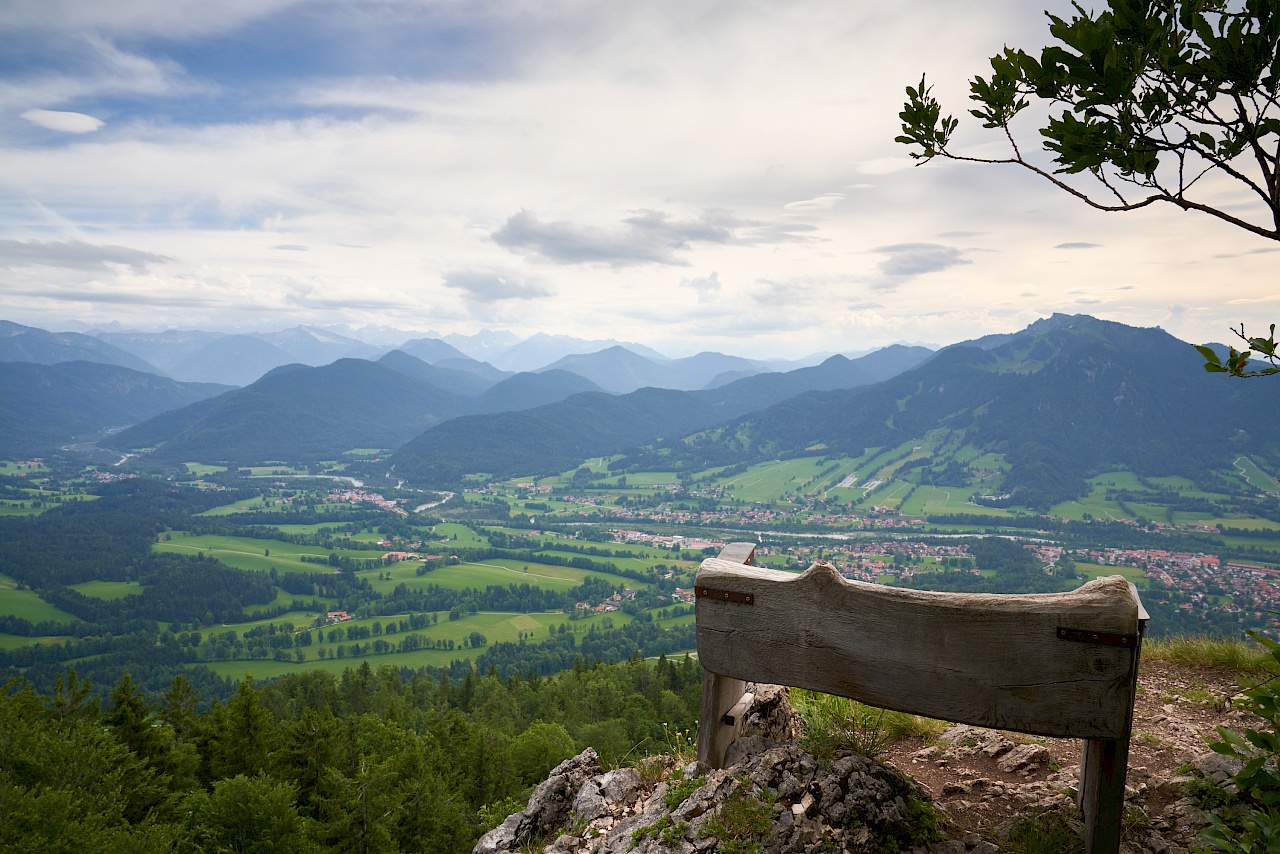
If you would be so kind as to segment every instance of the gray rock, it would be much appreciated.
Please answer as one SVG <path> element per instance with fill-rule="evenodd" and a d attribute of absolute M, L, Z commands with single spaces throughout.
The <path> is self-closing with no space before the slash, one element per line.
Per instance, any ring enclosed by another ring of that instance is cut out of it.
<path fill-rule="evenodd" d="M 1212 752 L 1208 752 L 1196 756 L 1191 763 L 1192 767 L 1207 778 L 1219 784 L 1223 784 L 1236 775 L 1242 768 L 1244 763 L 1236 758 Z"/>
<path fill-rule="evenodd" d="M 602 771 L 595 749 L 589 748 L 577 756 L 564 761 L 550 772 L 548 778 L 535 789 L 525 809 L 508 817 L 501 825 L 482 836 L 473 850 L 473 854 L 495 854 L 519 850 L 521 844 L 529 838 L 549 836 L 565 824 L 582 786 L 588 779 Z"/>
<path fill-rule="evenodd" d="M 1033 767 L 1047 766 L 1051 758 L 1048 748 L 1043 745 L 1031 743 L 1016 746 L 1001 757 L 998 762 L 998 766 L 1001 771 L 1012 773 Z"/>

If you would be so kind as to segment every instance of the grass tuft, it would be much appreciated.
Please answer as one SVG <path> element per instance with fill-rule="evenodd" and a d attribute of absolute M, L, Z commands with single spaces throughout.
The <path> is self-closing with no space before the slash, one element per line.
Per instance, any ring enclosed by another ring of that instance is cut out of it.
<path fill-rule="evenodd" d="M 914 737 L 935 739 L 947 724 L 927 718 L 872 707 L 846 698 L 793 688 L 790 700 L 803 721 L 805 747 L 819 759 L 828 759 L 840 753 L 854 753 L 876 758 L 894 741 Z"/>
<path fill-rule="evenodd" d="M 1257 643 L 1201 636 L 1183 636 L 1143 642 L 1141 654 L 1143 659 L 1161 661 L 1180 666 L 1221 667 L 1244 673 L 1273 672 L 1274 662 L 1268 653 Z"/>

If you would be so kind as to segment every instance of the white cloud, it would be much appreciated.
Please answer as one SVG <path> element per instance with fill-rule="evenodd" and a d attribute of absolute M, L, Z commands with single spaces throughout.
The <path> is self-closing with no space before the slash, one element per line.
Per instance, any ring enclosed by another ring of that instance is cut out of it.
<path fill-rule="evenodd" d="M 103 127 L 106 122 L 95 117 L 82 113 L 67 111 L 58 111 L 39 109 L 31 109 L 21 113 L 21 118 L 38 126 L 51 130 L 75 134 L 83 134 L 95 132 Z"/>
<path fill-rule="evenodd" d="M 411 7 L 428 29 L 435 15 L 468 38 L 499 36 L 505 62 L 476 71 L 446 46 L 428 72 L 361 65 L 362 52 L 386 50 L 373 25 L 411 8 L 395 0 L 370 5 L 236 0 L 199 6 L 155 0 L 0 5 L 0 31 L 28 27 L 84 49 L 77 66 L 50 62 L 27 75 L 0 72 L 0 114 L 21 127 L 0 160 L 0 239 L 127 247 L 165 259 L 162 281 L 155 261 L 123 262 L 86 270 L 29 265 L 16 274 L 26 292 L 59 289 L 58 310 L 94 320 L 199 322 L 233 316 L 239 304 L 287 322 L 356 322 L 474 331 L 480 317 L 512 327 L 687 346 L 693 333 L 705 348 L 741 349 L 742 339 L 717 332 L 715 321 L 763 330 L 753 344 L 780 354 L 857 349 L 904 338 L 943 341 L 1003 330 L 1073 304 L 1069 288 L 1089 281 L 1117 319 L 1159 321 L 1173 304 L 1187 306 L 1180 330 L 1225 328 L 1227 320 L 1261 321 L 1275 304 L 1274 261 L 1255 240 L 1190 214 L 1151 209 L 1128 216 L 1098 214 L 1016 170 L 949 163 L 918 169 L 894 141 L 904 88 L 923 72 L 967 129 L 966 145 L 983 139 L 966 115 L 967 82 L 1003 44 L 1032 47 L 1045 40 L 1042 7 L 1002 0 L 877 6 L 827 3 L 697 4 L 666 0 L 635 7 L 573 2 L 425 2 Z M 204 65 L 181 66 L 186 47 L 250 50 L 241 30 L 266 15 L 367 16 L 326 75 L 247 80 L 257 113 L 242 109 Z M 108 131 L 67 141 L 32 132 L 16 117 L 35 107 L 109 119 Z M 190 313 L 132 310 L 121 295 L 177 301 L 181 292 L 193 295 Z M 31 311 L 32 299 L 0 293 L 0 316 Z M 1066 241 L 1105 245 L 1105 251 L 1045 251 Z M 693 309 L 688 320 L 670 317 L 675 305 Z"/>
<path fill-rule="evenodd" d="M 550 296 L 553 291 L 537 283 L 523 280 L 511 274 L 489 270 L 459 270 L 448 272 L 443 279 L 443 284 L 447 287 L 463 291 L 468 300 L 484 303 L 492 303 L 512 299 L 527 300 Z"/>
<path fill-rule="evenodd" d="M 681 280 L 680 285 L 691 289 L 697 294 L 697 299 L 700 304 L 716 302 L 722 288 L 720 280 L 717 272 L 713 271 L 707 276 Z"/>
<path fill-rule="evenodd" d="M 787 203 L 784 208 L 789 211 L 805 211 L 828 210 L 834 207 L 847 197 L 841 193 L 827 193 L 811 199 Z"/>

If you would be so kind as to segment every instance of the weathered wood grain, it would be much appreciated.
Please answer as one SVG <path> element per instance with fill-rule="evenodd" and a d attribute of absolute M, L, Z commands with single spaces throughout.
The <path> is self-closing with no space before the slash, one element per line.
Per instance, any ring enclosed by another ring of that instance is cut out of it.
<path fill-rule="evenodd" d="M 723 677 L 796 686 L 855 699 L 875 706 L 964 723 L 1049 736 L 1127 740 L 1137 650 L 1059 639 L 1058 627 L 1137 636 L 1141 606 L 1131 586 L 1121 577 L 1098 579 L 1070 593 L 1035 595 L 975 595 L 906 590 L 844 580 L 830 565 L 816 564 L 800 576 L 713 558 L 704 561 L 697 575 L 697 585 L 751 594 L 752 605 L 700 599 L 697 606 L 697 640 L 700 660 L 705 670 Z M 718 721 L 724 710 L 708 718 L 704 691 L 704 721 Z"/>

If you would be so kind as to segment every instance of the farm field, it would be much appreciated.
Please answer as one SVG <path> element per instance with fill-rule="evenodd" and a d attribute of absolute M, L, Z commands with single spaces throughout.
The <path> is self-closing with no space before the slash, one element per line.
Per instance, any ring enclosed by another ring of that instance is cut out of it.
<path fill-rule="evenodd" d="M 619 612 L 571 621 L 565 613 L 512 614 L 507 612 L 480 612 L 451 622 L 443 616 L 438 624 L 426 629 L 411 631 L 433 639 L 454 640 L 459 646 L 452 650 L 419 650 L 353 657 L 319 659 L 316 652 L 324 647 L 332 652 L 348 642 L 317 644 L 303 648 L 307 657 L 306 662 L 242 659 L 223 661 L 203 662 L 221 676 L 239 679 L 247 674 L 258 680 L 271 678 L 296 671 L 317 669 L 336 674 L 349 667 L 354 668 L 366 661 L 375 669 L 384 664 L 396 667 L 418 668 L 425 666 L 444 667 L 456 660 L 471 660 L 485 649 L 460 649 L 460 641 L 476 630 L 485 636 L 489 644 L 519 641 L 521 632 L 534 632 L 533 642 L 547 640 L 549 628 L 565 623 L 574 634 L 583 634 L 593 625 L 610 618 L 614 626 L 625 625 L 631 618 Z M 356 625 L 371 625 L 376 620 L 385 625 L 408 615 L 394 615 L 342 623 L 324 628 L 324 632 Z M 392 643 L 398 642 L 399 633 L 380 636 Z M 683 617 L 665 621 L 663 625 L 678 625 Z"/>
<path fill-rule="evenodd" d="M 1263 471 L 1249 457 L 1240 457 L 1233 463 L 1244 479 L 1253 487 L 1266 492 L 1280 492 L 1280 486 L 1275 479 Z"/>
<path fill-rule="evenodd" d="M 154 551 L 190 555 L 203 553 L 233 567 L 249 570 L 269 572 L 273 568 L 280 572 L 325 572 L 330 571 L 325 565 L 303 562 L 301 556 L 327 558 L 331 552 L 319 546 L 298 545 L 277 540 L 211 535 L 175 536 L 171 541 L 155 543 L 152 547 Z M 333 550 L 340 556 L 360 560 L 375 560 L 381 558 L 381 551 Z"/>
<path fill-rule="evenodd" d="M 0 633 L 0 650 L 12 650 L 39 644 L 55 644 L 64 642 L 68 638 L 61 636 L 29 636 Z"/>
<path fill-rule="evenodd" d="M 421 589 L 433 584 L 450 589 L 477 588 L 482 590 L 491 585 L 528 584 L 559 592 L 566 591 L 581 583 L 585 577 L 592 575 L 616 584 L 623 580 L 619 577 L 572 568 L 546 565 L 508 559 L 492 559 L 477 563 L 467 563 L 440 568 L 421 576 L 416 575 L 417 562 L 404 562 L 395 566 L 405 568 L 398 573 L 393 567 L 390 580 L 378 581 L 370 578 L 371 585 L 380 592 L 389 592 L 400 583 L 404 583 L 411 589 Z M 527 565 L 529 572 L 522 571 Z"/>
<path fill-rule="evenodd" d="M 1086 575 L 1088 580 L 1115 575 L 1121 575 L 1136 586 L 1140 590 L 1149 589 L 1149 582 L 1143 570 L 1139 568 L 1123 566 L 1114 566 L 1080 562 L 1076 562 L 1077 570 Z"/>
<path fill-rule="evenodd" d="M 717 482 L 737 499 L 748 502 L 768 502 L 781 500 L 785 493 L 798 491 L 831 463 L 822 464 L 820 457 L 806 457 L 783 461 L 777 460 L 758 464 L 739 474 Z"/>
<path fill-rule="evenodd" d="M 106 600 L 117 600 L 133 594 L 140 594 L 144 588 L 139 582 L 118 582 L 97 580 L 71 585 L 71 588 L 86 596 Z"/>
<path fill-rule="evenodd" d="M 903 513 L 914 516 L 950 514 L 971 514 L 998 517 L 1011 515 L 1008 511 L 969 503 L 969 499 L 978 491 L 973 487 L 930 486 L 932 485 L 918 485 L 912 496 L 901 508 Z"/>
<path fill-rule="evenodd" d="M 65 623 L 73 622 L 75 617 L 44 601 L 32 590 L 17 590 L 17 582 L 8 576 L 0 575 L 0 614 L 13 616 L 27 620 L 33 624 L 46 621 Z"/>

